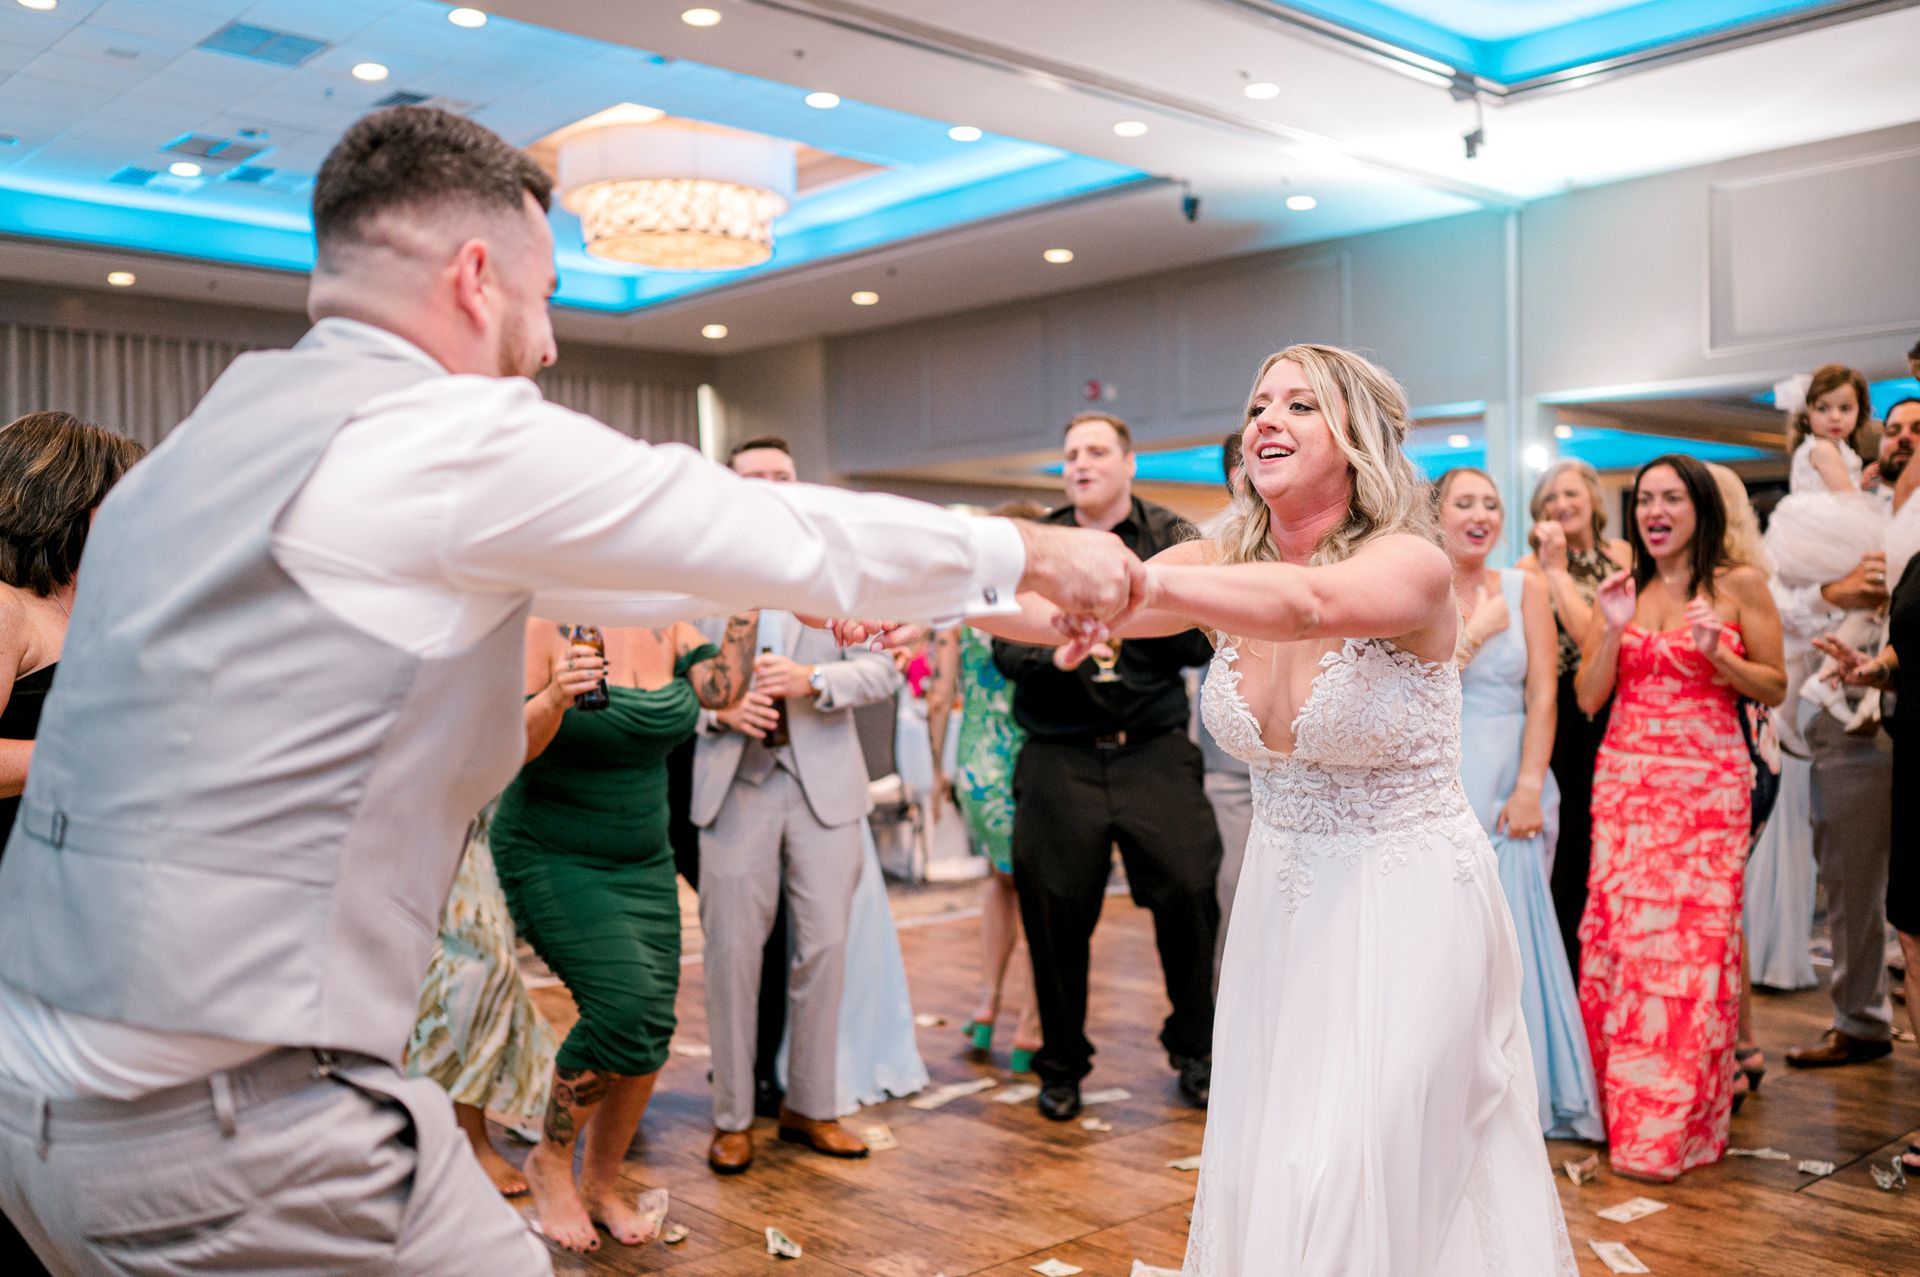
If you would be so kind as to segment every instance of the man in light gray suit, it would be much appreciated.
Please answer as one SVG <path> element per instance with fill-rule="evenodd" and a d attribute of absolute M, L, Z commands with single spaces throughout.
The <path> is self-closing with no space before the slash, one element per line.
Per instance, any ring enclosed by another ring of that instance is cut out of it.
<path fill-rule="evenodd" d="M 550 1260 L 480 1170 L 441 1090 L 398 1071 L 468 821 L 524 760 L 523 633 L 531 610 L 618 625 L 656 625 L 756 602 L 842 615 L 979 613 L 1031 588 L 1080 613 L 1109 617 L 1139 604 L 1145 572 L 1115 538 L 959 516 L 890 497 L 744 482 L 684 447 L 649 447 L 545 401 L 529 376 L 556 358 L 546 301 L 556 287 L 547 174 L 481 125 L 435 109 L 396 107 L 358 120 L 321 165 L 312 196 L 317 256 L 308 305 L 317 325 L 294 349 L 240 356 L 186 421 L 114 488 L 90 533 L 58 682 L 48 698 L 18 817 L 0 864 L 0 1206 L 48 1267 L 63 1277 L 207 1272 L 546 1275 Z"/>
<path fill-rule="evenodd" d="M 850 709 L 893 697 L 901 679 L 890 656 L 840 648 L 826 631 L 804 625 L 789 612 L 762 611 L 753 689 L 737 707 L 717 713 L 696 746 L 691 816 L 700 833 L 700 912 L 705 941 L 705 984 L 713 1067 L 715 1130 L 708 1161 L 718 1174 L 738 1174 L 751 1165 L 757 1011 L 764 949 L 784 892 L 793 952 L 788 982 L 788 1092 L 778 1118 L 781 1137 L 836 1157 L 865 1157 L 866 1145 L 837 1122 L 836 1058 L 848 920 L 862 865 L 861 821 L 871 809 L 865 763 Z M 745 478 L 789 484 L 798 478 L 786 442 L 769 437 L 746 441 L 733 449 L 729 465 Z"/>

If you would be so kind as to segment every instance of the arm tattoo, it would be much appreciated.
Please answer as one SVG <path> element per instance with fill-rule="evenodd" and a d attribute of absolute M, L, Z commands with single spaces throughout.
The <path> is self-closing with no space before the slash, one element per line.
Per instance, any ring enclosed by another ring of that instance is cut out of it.
<path fill-rule="evenodd" d="M 700 703 L 708 709 L 724 709 L 734 704 L 745 691 L 752 674 L 753 643 L 758 621 L 750 616 L 737 614 L 729 619 L 719 653 L 693 667 L 688 674 Z"/>

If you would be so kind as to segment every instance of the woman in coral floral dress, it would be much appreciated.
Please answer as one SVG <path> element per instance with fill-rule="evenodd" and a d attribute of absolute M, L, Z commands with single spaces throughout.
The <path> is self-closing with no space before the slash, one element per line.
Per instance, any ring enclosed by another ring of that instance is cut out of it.
<path fill-rule="evenodd" d="M 1651 461 L 1636 477 L 1631 535 L 1636 570 L 1611 576 L 1598 590 L 1598 619 L 1586 639 L 1576 689 L 1583 709 L 1613 699 L 1610 725 L 1595 766 L 1590 893 L 1581 926 L 1580 1002 L 1604 1103 L 1612 1166 L 1618 1172 L 1661 1181 L 1720 1158 L 1727 1143 L 1741 983 L 1741 892 L 1750 832 L 1751 765 L 1737 717 L 1740 696 L 1777 706 L 1785 692 L 1780 623 L 1764 575 L 1724 558 L 1724 508 L 1712 477 L 1699 461 L 1677 454 Z"/>

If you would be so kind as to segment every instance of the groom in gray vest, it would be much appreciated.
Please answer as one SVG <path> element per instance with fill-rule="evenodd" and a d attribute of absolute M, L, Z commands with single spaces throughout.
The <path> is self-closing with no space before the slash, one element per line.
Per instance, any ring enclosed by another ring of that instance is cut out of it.
<path fill-rule="evenodd" d="M 469 817 L 511 778 L 525 751 L 520 689 L 523 622 L 538 594 L 543 614 L 650 625 L 751 603 L 810 613 L 953 615 L 1002 607 L 1018 584 L 1082 613 L 1113 615 L 1136 603 L 1145 576 L 1116 540 L 960 518 L 909 501 L 741 481 L 685 448 L 651 448 L 543 401 L 527 377 L 555 357 L 545 300 L 555 284 L 546 173 L 484 128 L 443 112 L 401 107 L 362 118 L 326 158 L 314 188 L 313 331 L 292 350 L 245 355 L 101 508 L 82 567 L 67 646 L 0 874 L 0 1206 L 56 1274 L 250 1272 L 541 1275 L 549 1259 L 472 1159 L 444 1093 L 397 1070 Z"/>

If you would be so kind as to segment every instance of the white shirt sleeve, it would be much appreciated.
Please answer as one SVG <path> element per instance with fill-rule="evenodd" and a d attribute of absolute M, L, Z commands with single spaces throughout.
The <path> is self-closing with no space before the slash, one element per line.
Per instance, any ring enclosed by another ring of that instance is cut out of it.
<path fill-rule="evenodd" d="M 1822 587 L 1816 584 L 1798 587 L 1783 586 L 1776 578 L 1769 584 L 1781 617 L 1783 630 L 1788 638 L 1806 643 L 1827 633 L 1836 626 L 1845 613 L 1827 602 L 1821 593 Z"/>
<path fill-rule="evenodd" d="M 647 625 L 758 605 L 833 616 L 881 616 L 903 620 L 944 619 L 1010 607 L 1025 559 L 1018 533 L 1004 520 L 971 519 L 902 498 L 801 485 L 745 481 L 683 446 L 637 443 L 582 415 L 545 402 L 529 382 L 507 382 L 500 414 L 479 436 L 450 493 L 440 555 L 449 582 L 474 591 L 522 590 L 534 593 L 539 614 Z"/>

